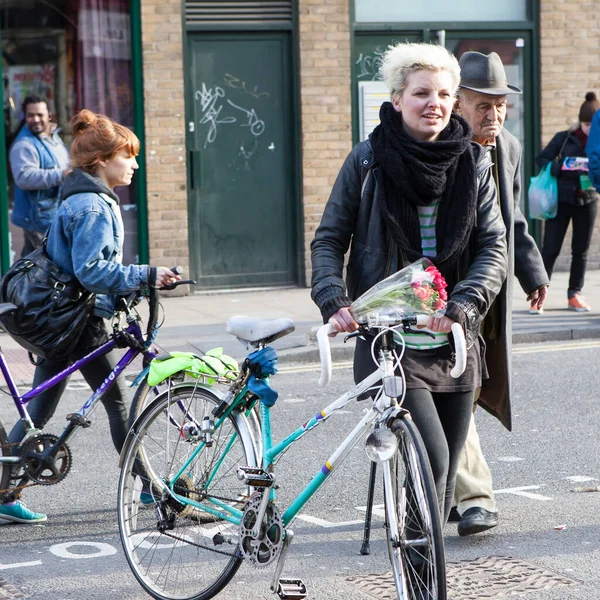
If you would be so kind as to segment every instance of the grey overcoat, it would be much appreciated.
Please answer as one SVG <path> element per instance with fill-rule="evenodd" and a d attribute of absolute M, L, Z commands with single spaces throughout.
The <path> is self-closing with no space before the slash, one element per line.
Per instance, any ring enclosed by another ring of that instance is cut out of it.
<path fill-rule="evenodd" d="M 499 419 L 508 430 L 512 429 L 510 402 L 511 388 L 512 308 L 513 284 L 513 272 L 526 295 L 549 282 L 541 255 L 528 229 L 527 222 L 519 207 L 521 192 L 521 165 L 522 149 L 517 139 L 508 130 L 502 130 L 497 140 L 499 201 L 507 232 L 508 264 L 508 276 L 495 303 L 499 303 L 500 327 L 500 335 L 495 339 L 486 338 L 486 362 L 488 367 L 490 378 L 483 381 L 479 404 Z"/>

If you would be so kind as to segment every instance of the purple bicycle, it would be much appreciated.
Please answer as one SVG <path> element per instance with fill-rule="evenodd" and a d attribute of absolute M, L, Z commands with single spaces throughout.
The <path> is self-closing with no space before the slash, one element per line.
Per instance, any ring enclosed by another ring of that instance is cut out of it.
<path fill-rule="evenodd" d="M 62 481 L 68 474 L 72 461 L 72 455 L 68 443 L 77 429 L 90 427 L 90 415 L 107 392 L 137 356 L 143 355 L 144 368 L 161 352 L 153 342 L 160 325 L 158 321 L 160 304 L 157 289 L 139 290 L 119 299 L 113 323 L 113 330 L 107 342 L 73 363 L 57 374 L 24 394 L 20 395 L 5 358 L 0 348 L 0 366 L 8 391 L 26 428 L 26 435 L 18 444 L 10 444 L 4 427 L 0 421 L 0 496 L 7 494 L 18 494 L 23 488 L 33 485 L 53 485 Z M 115 348 L 128 348 L 111 373 L 86 401 L 79 411 L 67 414 L 67 425 L 59 436 L 45 432 L 35 427 L 27 411 L 27 404 L 31 399 L 62 381 L 86 364 L 109 352 Z M 143 406 L 159 391 L 147 385 L 143 371 L 139 378 L 143 382 L 133 399 L 132 410 L 133 415 L 140 410 L 135 406 Z M 145 296 L 148 300 L 149 313 L 145 334 L 141 326 L 142 319 L 135 307 Z M 16 305 L 8 303 L 0 303 L 0 315 L 16 310 Z M 196 284 L 191 280 L 182 280 L 160 289 L 171 290 L 182 284 Z M 18 446 L 17 452 L 12 446 Z"/>

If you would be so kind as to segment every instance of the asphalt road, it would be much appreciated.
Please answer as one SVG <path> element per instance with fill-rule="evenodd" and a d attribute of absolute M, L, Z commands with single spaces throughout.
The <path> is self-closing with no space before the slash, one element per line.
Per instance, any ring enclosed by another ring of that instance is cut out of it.
<path fill-rule="evenodd" d="M 600 486 L 600 410 L 600 342 L 589 341 L 573 345 L 518 346 L 514 356 L 514 433 L 509 433 L 487 414 L 477 414 L 480 435 L 493 475 L 502 522 L 491 532 L 469 538 L 459 538 L 452 523 L 446 529 L 447 560 L 451 562 L 472 561 L 489 557 L 510 557 L 528 563 L 521 568 L 540 574 L 537 583 L 554 579 L 555 588 L 522 592 L 527 600 L 598 600 L 600 585 L 600 492 L 580 491 Z M 110 443 L 106 418 L 101 406 L 92 418 L 94 426 L 79 433 L 71 444 L 74 458 L 72 471 L 64 482 L 56 486 L 27 489 L 24 499 L 30 507 L 48 513 L 48 523 L 34 526 L 0 525 L 0 597 L 15 597 L 14 588 L 37 600 L 118 600 L 147 598 L 128 569 L 119 540 L 115 509 L 118 472 L 116 454 Z M 381 511 L 376 509 L 370 556 L 359 555 L 369 465 L 361 443 L 293 525 L 296 535 L 284 572 L 306 581 L 310 600 L 386 598 L 384 590 L 367 595 L 357 584 L 364 575 L 389 571 L 383 535 Z M 283 457 L 278 472 L 280 502 L 284 503 L 308 481 L 362 413 L 363 405 L 353 402 L 334 417 L 304 438 Z M 281 394 L 273 416 L 276 439 L 291 431 L 344 391 L 352 379 L 349 368 L 336 369 L 331 385 L 325 392 L 317 387 L 318 372 L 301 365 L 296 372 L 281 373 L 272 382 Z M 233 600 L 276 598 L 268 590 L 272 569 L 257 570 L 244 564 L 231 585 L 218 598 Z M 474 591 L 517 581 L 514 570 L 505 575 L 491 572 L 485 584 L 470 584 L 456 580 L 452 600 L 500 597 Z M 60 406 L 61 418 L 51 421 L 46 431 L 57 433 L 62 427 L 64 415 L 84 403 L 86 391 L 70 388 Z M 0 401 L 0 418 L 6 426 L 15 419 L 7 398 Z M 289 484 L 285 479 L 295 474 L 299 483 Z M 380 493 L 374 503 L 383 502 Z M 472 572 L 482 574 L 483 566 Z"/>

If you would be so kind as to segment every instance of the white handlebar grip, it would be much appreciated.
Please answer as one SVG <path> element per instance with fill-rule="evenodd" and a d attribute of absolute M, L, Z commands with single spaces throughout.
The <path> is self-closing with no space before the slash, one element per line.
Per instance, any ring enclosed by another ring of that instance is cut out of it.
<path fill-rule="evenodd" d="M 451 377 L 458 378 L 463 374 L 466 368 L 467 360 L 466 340 L 462 326 L 458 323 L 453 323 L 451 329 L 453 336 L 455 348 L 455 365 L 451 371 Z"/>
<path fill-rule="evenodd" d="M 319 346 L 320 359 L 321 363 L 321 375 L 318 383 L 320 387 L 326 387 L 329 383 L 331 379 L 332 371 L 331 351 L 330 350 L 329 334 L 334 333 L 336 330 L 331 323 L 327 323 L 319 328 L 317 334 L 317 338 Z"/>
<path fill-rule="evenodd" d="M 417 322 L 417 326 L 425 326 L 428 320 L 428 315 L 424 314 L 417 314 L 416 316 Z"/>

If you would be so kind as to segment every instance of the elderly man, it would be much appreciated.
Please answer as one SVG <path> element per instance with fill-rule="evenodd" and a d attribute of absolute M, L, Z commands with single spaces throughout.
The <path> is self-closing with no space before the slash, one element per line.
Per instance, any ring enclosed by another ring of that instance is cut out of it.
<path fill-rule="evenodd" d="M 489 149 L 494 163 L 494 175 L 503 218 L 506 226 L 509 258 L 509 273 L 514 272 L 530 303 L 530 312 L 541 312 L 546 296 L 546 288 L 549 282 L 539 250 L 528 232 L 527 222 L 519 208 L 521 189 L 521 147 L 516 138 L 503 128 L 507 107 L 507 94 L 521 94 L 521 89 L 508 85 L 504 67 L 497 53 L 486 55 L 476 52 L 467 52 L 460 57 L 461 81 L 455 110 L 468 122 L 473 131 L 473 140 Z M 485 320 L 482 331 L 487 347 L 485 355 L 490 377 L 483 383 L 478 402 L 501 421 L 506 428 L 511 430 L 510 396 L 510 356 L 512 333 L 511 308 L 513 278 L 509 276 Z M 458 530 L 460 536 L 472 535 L 495 527 L 498 522 L 498 513 L 493 493 L 491 473 L 482 453 L 474 420 L 472 416 L 468 438 L 461 456 L 458 470 L 455 497 L 459 519 Z"/>
<path fill-rule="evenodd" d="M 45 233 L 52 221 L 59 202 L 60 189 L 69 165 L 69 154 L 54 125 L 51 121 L 47 103 L 42 97 L 30 96 L 23 101 L 24 124 L 18 133 L 10 150 L 9 158 L 11 169 L 15 183 L 15 196 L 11 220 L 13 224 L 24 229 L 24 244 L 21 256 L 27 255 L 41 244 Z"/>

